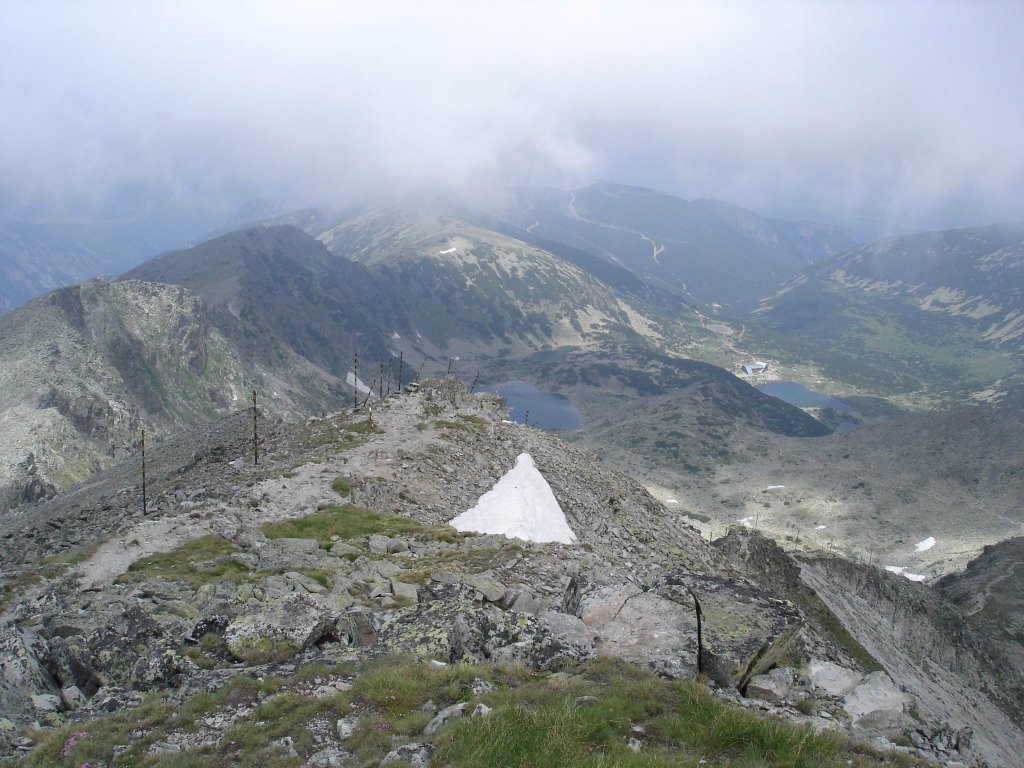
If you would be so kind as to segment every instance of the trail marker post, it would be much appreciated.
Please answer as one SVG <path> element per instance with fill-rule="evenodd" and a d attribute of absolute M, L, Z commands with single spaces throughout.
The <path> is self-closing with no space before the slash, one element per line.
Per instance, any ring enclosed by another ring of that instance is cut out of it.
<path fill-rule="evenodd" d="M 257 406 L 257 393 L 255 389 L 253 391 L 253 438 L 254 460 L 254 465 L 258 466 L 259 460 L 258 435 Z"/>
<path fill-rule="evenodd" d="M 401 392 L 402 388 L 402 383 L 404 364 L 404 352 L 400 352 L 398 378 L 397 384 L 399 393 Z"/>
<path fill-rule="evenodd" d="M 357 351 L 354 355 L 353 391 L 353 408 L 354 410 L 358 408 L 358 398 L 359 394 L 358 385 L 359 380 L 358 375 L 358 364 L 359 360 Z"/>
<path fill-rule="evenodd" d="M 142 509 L 144 516 L 147 515 L 147 492 L 146 469 L 145 446 L 145 430 L 142 428 L 141 435 L 141 459 L 142 481 Z"/>

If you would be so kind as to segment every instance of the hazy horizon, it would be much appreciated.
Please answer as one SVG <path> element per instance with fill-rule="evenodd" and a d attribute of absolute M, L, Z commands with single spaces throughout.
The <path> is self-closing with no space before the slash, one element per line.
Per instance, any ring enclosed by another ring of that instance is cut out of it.
<path fill-rule="evenodd" d="M 505 7 L 454 2 L 366 7 L 324 3 L 0 3 L 0 92 L 7 116 L 0 130 L 0 216 L 69 219 L 191 211 L 229 215 L 254 201 L 341 205 L 367 195 L 412 194 L 434 189 L 463 199 L 486 199 L 513 185 L 575 186 L 597 178 L 663 190 L 687 198 L 717 198 L 772 216 L 843 224 L 866 236 L 1021 220 L 1024 209 L 1024 98 L 1024 6 L 1010 2 L 809 3 L 641 3 L 627 10 L 606 3 L 523 3 Z"/>

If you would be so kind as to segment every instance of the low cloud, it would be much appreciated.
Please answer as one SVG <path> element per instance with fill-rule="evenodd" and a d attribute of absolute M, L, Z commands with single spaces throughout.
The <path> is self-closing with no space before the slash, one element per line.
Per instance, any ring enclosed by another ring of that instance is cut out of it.
<path fill-rule="evenodd" d="M 879 230 L 980 223 L 1019 217 L 1024 207 L 1024 98 L 1024 12 L 1017 3 L 639 3 L 348 3 L 9 3 L 0 6 L 0 94 L 6 115 L 0 126 L 0 202 L 8 214 L 93 215 L 138 203 L 228 205 L 266 195 L 337 204 L 367 194 L 432 188 L 473 197 L 507 184 L 571 185 L 599 177 L 661 188 L 689 197 L 719 197 L 772 214 L 856 222 Z"/>

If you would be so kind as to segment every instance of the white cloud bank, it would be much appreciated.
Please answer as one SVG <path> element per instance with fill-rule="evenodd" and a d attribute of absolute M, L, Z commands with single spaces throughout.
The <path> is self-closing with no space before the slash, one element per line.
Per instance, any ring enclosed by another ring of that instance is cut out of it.
<path fill-rule="evenodd" d="M 148 196 L 191 202 L 276 194 L 337 203 L 369 191 L 433 188 L 477 196 L 505 183 L 575 184 L 597 176 L 662 188 L 690 197 L 715 196 L 765 210 L 832 217 L 865 215 L 955 223 L 1019 216 L 1024 207 L 1024 103 L 1017 94 L 1024 77 L 1024 5 L 1010 2 L 716 3 L 470 2 L 394 3 L 274 2 L 0 2 L 0 98 L 6 116 L 0 129 L 0 210 L 85 211 Z"/>

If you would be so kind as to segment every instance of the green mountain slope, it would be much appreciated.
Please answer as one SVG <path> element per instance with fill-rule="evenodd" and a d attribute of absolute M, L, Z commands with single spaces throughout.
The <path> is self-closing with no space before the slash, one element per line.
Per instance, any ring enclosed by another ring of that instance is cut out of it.
<path fill-rule="evenodd" d="M 641 310 L 579 266 L 523 241 L 449 215 L 424 212 L 404 207 L 382 207 L 336 222 L 316 233 L 332 252 L 364 264 L 387 284 L 408 314 L 417 347 L 430 353 L 525 353 L 551 345 L 592 344 L 609 338 L 642 340 L 656 336 L 655 320 L 642 315 Z"/>
<path fill-rule="evenodd" d="M 894 238 L 855 248 L 800 275 L 777 293 L 763 300 L 750 326 L 763 344 L 764 354 L 814 361 L 829 377 L 881 393 L 942 399 L 963 398 L 1021 370 L 1024 359 L 1024 225 L 1002 225 Z"/>

